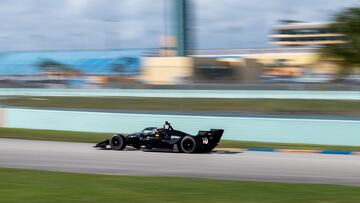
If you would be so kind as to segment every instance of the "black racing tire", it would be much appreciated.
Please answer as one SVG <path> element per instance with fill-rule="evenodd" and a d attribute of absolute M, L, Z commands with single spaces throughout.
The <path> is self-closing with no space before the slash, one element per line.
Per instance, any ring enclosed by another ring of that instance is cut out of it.
<path fill-rule="evenodd" d="M 186 136 L 181 140 L 180 147 L 181 151 L 185 153 L 192 153 L 196 152 L 197 146 L 196 140 L 192 137 L 190 136 Z"/>
<path fill-rule="evenodd" d="M 126 146 L 126 140 L 124 136 L 123 135 L 115 134 L 110 140 L 110 146 L 112 150 L 124 150 Z"/>

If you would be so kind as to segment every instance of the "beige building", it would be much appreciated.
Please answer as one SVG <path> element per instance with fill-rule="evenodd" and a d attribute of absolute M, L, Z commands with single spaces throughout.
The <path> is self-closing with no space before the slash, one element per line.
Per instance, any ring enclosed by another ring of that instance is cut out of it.
<path fill-rule="evenodd" d="M 272 44 L 283 47 L 279 49 L 255 50 L 215 50 L 197 51 L 194 57 L 168 57 L 174 54 L 171 48 L 160 51 L 160 55 L 165 57 L 151 57 L 143 59 L 143 64 L 142 73 L 139 79 L 148 84 L 164 85 L 179 84 L 189 82 L 218 82 L 245 83 L 256 83 L 261 76 L 290 77 L 303 77 L 305 73 L 329 75 L 333 75 L 337 72 L 338 68 L 334 63 L 322 60 L 317 51 L 316 47 L 329 44 L 346 43 L 344 34 L 334 32 L 332 27 L 335 23 L 323 22 L 318 23 L 296 22 L 284 22 L 278 25 L 273 28 L 273 34 L 269 36 Z M 170 37 L 164 38 L 164 43 L 170 47 L 174 46 L 174 39 Z M 305 48 L 300 47 L 305 45 Z"/>
<path fill-rule="evenodd" d="M 270 35 L 271 41 L 272 44 L 282 46 L 295 46 L 318 45 L 335 44 L 342 43 L 346 43 L 344 35 L 340 33 L 336 33 L 333 28 L 334 23 L 326 22 L 314 22 L 310 23 L 306 22 L 297 22 L 291 21 L 289 22 L 284 22 L 278 25 L 273 28 L 273 33 L 275 34 Z"/>
<path fill-rule="evenodd" d="M 147 84 L 160 85 L 168 85 L 181 84 L 189 82 L 212 82 L 210 83 L 223 82 L 237 83 L 244 82 L 256 82 L 261 74 L 262 70 L 262 65 L 253 59 L 229 58 L 184 57 L 149 57 L 143 59 L 143 65 L 142 72 L 138 79 Z"/>
<path fill-rule="evenodd" d="M 274 53 L 252 54 L 248 56 L 248 57 L 256 60 L 264 66 L 263 71 L 263 75 L 277 76 L 294 77 L 299 77 L 304 76 L 306 71 L 311 72 L 314 74 L 323 74 L 332 75 L 336 73 L 338 67 L 333 63 L 323 60 L 319 55 L 319 54 L 313 51 L 297 53 Z"/>
<path fill-rule="evenodd" d="M 178 84 L 181 83 L 193 75 L 193 66 L 194 60 L 190 57 L 148 57 L 143 59 L 143 63 L 142 72 L 138 79 L 147 84 L 160 85 Z"/>

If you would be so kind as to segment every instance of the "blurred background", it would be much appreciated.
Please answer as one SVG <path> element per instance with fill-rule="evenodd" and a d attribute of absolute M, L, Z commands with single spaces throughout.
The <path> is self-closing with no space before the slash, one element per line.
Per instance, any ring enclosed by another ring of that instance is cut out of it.
<path fill-rule="evenodd" d="M 0 127 L 15 128 L 115 133 L 131 133 L 147 126 L 158 126 L 165 119 L 175 122 L 177 128 L 196 135 L 198 129 L 225 128 L 224 139 L 233 140 L 286 143 L 360 145 L 360 140 L 357 135 L 359 130 L 360 102 L 360 2 L 355 0 L 323 0 L 294 2 L 290 4 L 285 0 L 275 0 L 266 2 L 252 1 L 224 0 L 220 2 L 213 0 L 159 0 L 155 2 L 144 0 L 75 0 L 29 0 L 15 1 L 3 0 L 0 10 L 0 107 Z M 99 123 L 97 112 L 110 112 Z M 316 129 L 307 119 L 316 119 Z M 131 113 L 136 122 L 127 119 Z M 82 117 L 81 111 L 90 112 Z M 42 110 L 57 110 L 54 112 L 46 112 Z M 216 121 L 208 116 L 216 116 Z M 82 125 L 78 124 L 77 120 L 82 120 Z M 152 115 L 156 117 L 147 120 Z"/>
<path fill-rule="evenodd" d="M 273 89 L 336 90 L 359 90 L 360 79 L 359 64 L 359 2 L 355 0 L 306 1 L 294 2 L 290 5 L 284 0 L 277 0 L 268 2 L 224 0 L 220 3 L 214 0 L 158 0 L 156 3 L 144 0 L 121 1 L 115 0 L 102 1 L 98 0 L 58 0 L 54 1 L 28 0 L 17 1 L 3 0 L 0 10 L 0 51 L 0 87 L 73 88 L 165 88 L 210 89 Z"/>
<path fill-rule="evenodd" d="M 306 202 L 359 203 L 360 187 L 351 187 L 360 185 L 360 0 L 304 0 L 300 1 L 278 0 L 34 0 L 0 0 L 0 202 L 148 202 L 191 203 L 204 202 L 301 203 Z M 175 129 L 194 135 L 198 134 L 199 130 L 224 129 L 223 138 L 213 153 L 195 154 L 144 152 L 129 148 L 123 151 L 99 150 L 93 149 L 94 144 L 111 137 L 113 133 L 127 134 L 141 131 L 147 127 L 160 127 L 168 120 Z M 17 170 L 18 168 L 41 170 L 41 172 Z M 43 172 L 43 170 L 73 173 Z M 309 185 L 314 183 L 339 185 Z"/>

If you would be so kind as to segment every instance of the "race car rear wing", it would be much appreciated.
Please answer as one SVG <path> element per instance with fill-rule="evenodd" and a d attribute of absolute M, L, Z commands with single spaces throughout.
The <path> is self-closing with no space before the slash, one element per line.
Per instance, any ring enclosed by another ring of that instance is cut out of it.
<path fill-rule="evenodd" d="M 219 142 L 224 132 L 224 130 L 222 129 L 212 129 L 210 130 L 213 135 L 213 136 L 218 144 L 218 142 Z"/>
<path fill-rule="evenodd" d="M 202 142 L 200 147 L 199 145 L 199 150 L 202 151 L 210 151 L 216 147 L 220 141 L 221 138 L 224 132 L 224 130 L 222 129 L 212 129 L 209 131 L 199 131 L 197 136 Z"/>
<path fill-rule="evenodd" d="M 209 131 L 199 131 L 197 136 L 204 137 L 208 137 L 210 136 L 214 138 L 214 142 L 215 141 L 219 142 L 223 134 L 224 130 L 222 129 L 212 129 Z"/>

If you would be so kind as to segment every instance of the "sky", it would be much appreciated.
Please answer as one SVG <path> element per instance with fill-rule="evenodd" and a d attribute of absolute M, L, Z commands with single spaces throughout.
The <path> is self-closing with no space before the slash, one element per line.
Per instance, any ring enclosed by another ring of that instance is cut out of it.
<path fill-rule="evenodd" d="M 149 48 L 160 48 L 160 39 L 170 28 L 169 21 L 165 16 L 170 16 L 170 0 L 0 0 L 0 51 L 9 51 L 40 50 L 71 50 Z M 338 12 L 347 7 L 360 6 L 360 0 L 303 0 L 299 1 L 283 0 L 191 0 L 193 17 L 192 30 L 195 41 L 194 48 L 202 49 L 266 48 L 270 46 L 268 36 L 273 26 L 280 20 L 285 19 L 314 22 L 329 21 Z"/>

